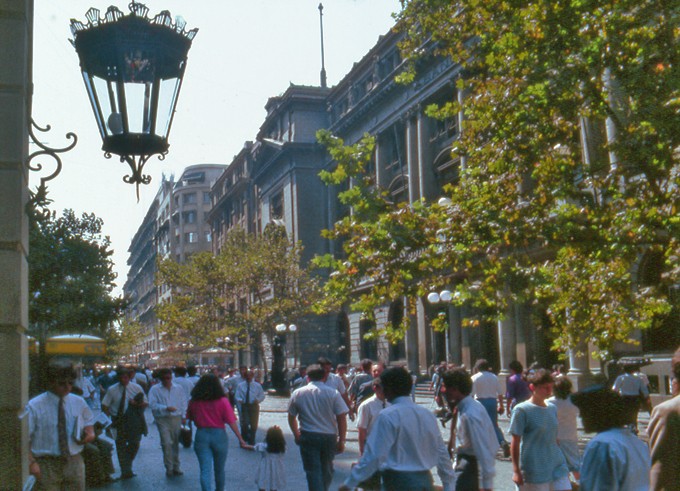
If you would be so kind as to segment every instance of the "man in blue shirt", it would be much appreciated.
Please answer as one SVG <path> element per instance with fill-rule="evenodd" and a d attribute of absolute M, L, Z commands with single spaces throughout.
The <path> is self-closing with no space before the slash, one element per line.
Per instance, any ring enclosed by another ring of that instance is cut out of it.
<path fill-rule="evenodd" d="M 586 446 L 581 467 L 580 486 L 583 491 L 645 491 L 649 489 L 649 476 L 651 464 L 648 446 L 638 438 L 626 427 L 627 415 L 625 403 L 617 393 L 602 386 L 596 386 L 572 395 L 572 402 L 579 408 L 585 432 L 597 432 L 596 436 Z"/>

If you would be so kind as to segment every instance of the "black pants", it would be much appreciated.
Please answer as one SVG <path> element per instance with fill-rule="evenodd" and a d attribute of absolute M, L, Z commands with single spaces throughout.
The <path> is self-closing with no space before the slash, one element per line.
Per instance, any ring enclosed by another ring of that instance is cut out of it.
<path fill-rule="evenodd" d="M 128 475 L 132 474 L 132 465 L 140 446 L 141 435 L 132 436 L 128 435 L 123 435 L 119 433 L 117 436 L 115 441 L 116 445 L 116 451 L 121 471 L 121 475 Z"/>
<path fill-rule="evenodd" d="M 240 415 L 241 433 L 244 440 L 250 445 L 254 445 L 259 421 L 259 403 L 246 404 L 241 404 Z"/>
<path fill-rule="evenodd" d="M 476 457 L 460 454 L 456 456 L 454 472 L 456 478 L 454 491 L 475 491 L 479 489 L 478 465 Z"/>

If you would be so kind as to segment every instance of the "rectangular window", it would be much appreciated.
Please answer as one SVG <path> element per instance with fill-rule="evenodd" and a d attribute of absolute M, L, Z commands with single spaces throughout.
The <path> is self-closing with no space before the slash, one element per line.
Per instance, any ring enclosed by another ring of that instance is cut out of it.
<path fill-rule="evenodd" d="M 209 243 L 212 242 L 212 236 L 211 232 L 205 232 L 205 241 Z"/>
<path fill-rule="evenodd" d="M 198 242 L 198 233 L 194 232 L 184 233 L 185 242 L 188 243 L 194 243 Z"/>
<path fill-rule="evenodd" d="M 211 199 L 210 192 L 203 192 L 203 203 L 205 204 L 209 204 L 211 203 Z"/>
<path fill-rule="evenodd" d="M 196 222 L 197 215 L 196 211 L 190 211 L 184 213 L 184 220 L 186 224 L 192 224 Z"/>
<path fill-rule="evenodd" d="M 188 193 L 183 195 L 183 204 L 196 204 L 197 202 L 197 198 L 196 193 Z"/>
<path fill-rule="evenodd" d="M 279 191 L 270 198 L 270 211 L 271 219 L 284 219 L 284 201 L 283 192 Z"/>

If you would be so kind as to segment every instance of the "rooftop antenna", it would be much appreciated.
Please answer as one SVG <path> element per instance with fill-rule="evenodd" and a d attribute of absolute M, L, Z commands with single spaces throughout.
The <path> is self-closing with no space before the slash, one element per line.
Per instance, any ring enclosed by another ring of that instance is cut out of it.
<path fill-rule="evenodd" d="M 323 6 L 320 2 L 318 8 L 319 9 L 320 21 L 321 48 L 321 69 L 320 76 L 321 88 L 327 88 L 327 80 L 325 67 L 324 52 L 323 24 Z"/>

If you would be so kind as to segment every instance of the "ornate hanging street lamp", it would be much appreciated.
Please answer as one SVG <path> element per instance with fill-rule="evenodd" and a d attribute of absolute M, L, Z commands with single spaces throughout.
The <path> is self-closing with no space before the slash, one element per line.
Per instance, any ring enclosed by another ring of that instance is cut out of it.
<path fill-rule="evenodd" d="M 101 19 L 99 10 L 93 7 L 86 13 L 87 23 L 71 19 L 72 43 L 78 54 L 85 85 L 103 143 L 102 148 L 107 159 L 114 153 L 130 166 L 132 173 L 122 179 L 127 183 L 136 184 L 139 194 L 139 184 L 148 184 L 152 178 L 142 173 L 143 166 L 154 153 L 162 160 L 169 150 L 168 138 L 187 62 L 187 55 L 198 29 L 185 31 L 185 21 L 179 17 L 173 22 L 169 11 L 163 11 L 154 17 L 147 17 L 148 7 L 133 0 L 129 5 L 130 14 L 126 16 L 116 6 L 110 6 Z"/>

